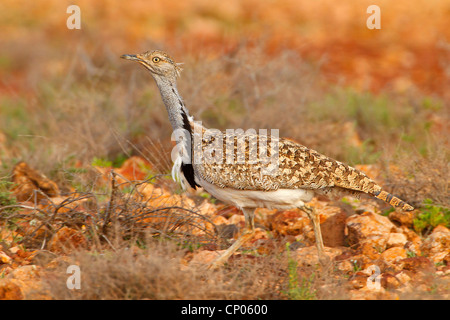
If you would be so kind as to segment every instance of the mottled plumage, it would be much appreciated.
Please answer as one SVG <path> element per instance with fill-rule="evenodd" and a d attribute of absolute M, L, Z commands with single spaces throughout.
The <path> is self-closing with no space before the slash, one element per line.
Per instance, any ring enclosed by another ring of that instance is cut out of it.
<path fill-rule="evenodd" d="M 345 195 L 345 193 L 358 195 L 364 193 L 374 196 L 394 206 L 407 210 L 413 209 L 408 204 L 386 192 L 363 172 L 334 159 L 330 158 L 291 140 L 282 138 L 260 136 L 256 134 L 247 133 L 244 138 L 240 138 L 236 135 L 222 132 L 222 158 L 209 162 L 204 160 L 199 164 L 194 164 L 196 174 L 208 182 L 217 186 L 243 190 L 274 191 L 280 189 L 305 189 L 334 197 Z M 261 151 L 269 157 L 278 152 L 277 163 L 272 174 L 266 174 L 262 172 L 269 164 L 266 158 L 255 157 L 255 161 L 251 161 L 250 150 L 256 150 L 255 154 L 260 155 L 259 143 L 260 139 L 267 140 L 266 147 L 267 151 Z M 216 137 L 202 138 L 202 155 L 216 141 Z M 244 163 L 236 163 L 236 158 L 232 162 L 226 160 L 230 153 L 237 157 L 239 146 L 244 157 Z M 271 147 L 271 142 L 278 143 L 278 149 L 274 152 Z M 193 148 L 194 153 L 201 151 Z M 207 129 L 203 128 L 201 132 L 205 133 Z M 227 142 L 233 145 L 231 149 Z M 195 122 L 190 124 L 195 127 Z"/>

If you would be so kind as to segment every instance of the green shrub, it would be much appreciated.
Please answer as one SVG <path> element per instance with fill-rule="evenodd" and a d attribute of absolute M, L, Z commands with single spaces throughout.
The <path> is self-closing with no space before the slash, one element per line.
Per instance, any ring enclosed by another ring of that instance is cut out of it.
<path fill-rule="evenodd" d="M 431 199 L 424 199 L 424 207 L 420 209 L 421 213 L 413 220 L 413 226 L 416 232 L 425 235 L 429 233 L 434 228 L 439 225 L 450 227 L 450 209 L 434 204 Z"/>

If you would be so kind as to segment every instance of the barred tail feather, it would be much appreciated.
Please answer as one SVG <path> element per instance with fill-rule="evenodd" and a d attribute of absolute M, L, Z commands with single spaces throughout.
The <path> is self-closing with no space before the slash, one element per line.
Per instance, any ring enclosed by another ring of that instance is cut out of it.
<path fill-rule="evenodd" d="M 373 195 L 377 198 L 384 201 L 388 203 L 394 207 L 397 207 L 401 209 L 406 211 L 410 211 L 414 210 L 414 207 L 413 207 L 407 203 L 395 196 L 385 191 L 379 190 L 378 191 L 374 191 Z"/>

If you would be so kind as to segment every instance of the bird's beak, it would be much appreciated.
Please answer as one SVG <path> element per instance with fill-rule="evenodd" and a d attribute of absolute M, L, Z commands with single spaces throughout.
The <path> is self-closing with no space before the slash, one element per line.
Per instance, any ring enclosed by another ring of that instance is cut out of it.
<path fill-rule="evenodd" d="M 138 61 L 142 62 L 142 59 L 141 59 L 135 55 L 125 54 L 121 56 L 122 59 L 126 59 L 129 60 Z"/>

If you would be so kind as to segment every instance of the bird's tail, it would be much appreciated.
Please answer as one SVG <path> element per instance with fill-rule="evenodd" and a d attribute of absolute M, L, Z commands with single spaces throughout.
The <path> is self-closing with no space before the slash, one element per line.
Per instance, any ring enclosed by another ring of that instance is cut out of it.
<path fill-rule="evenodd" d="M 395 196 L 387 192 L 382 190 L 377 190 L 379 191 L 374 191 L 373 194 L 375 197 L 388 203 L 394 207 L 396 207 L 406 211 L 410 211 L 414 210 L 414 207 L 413 207 L 407 203 Z"/>

